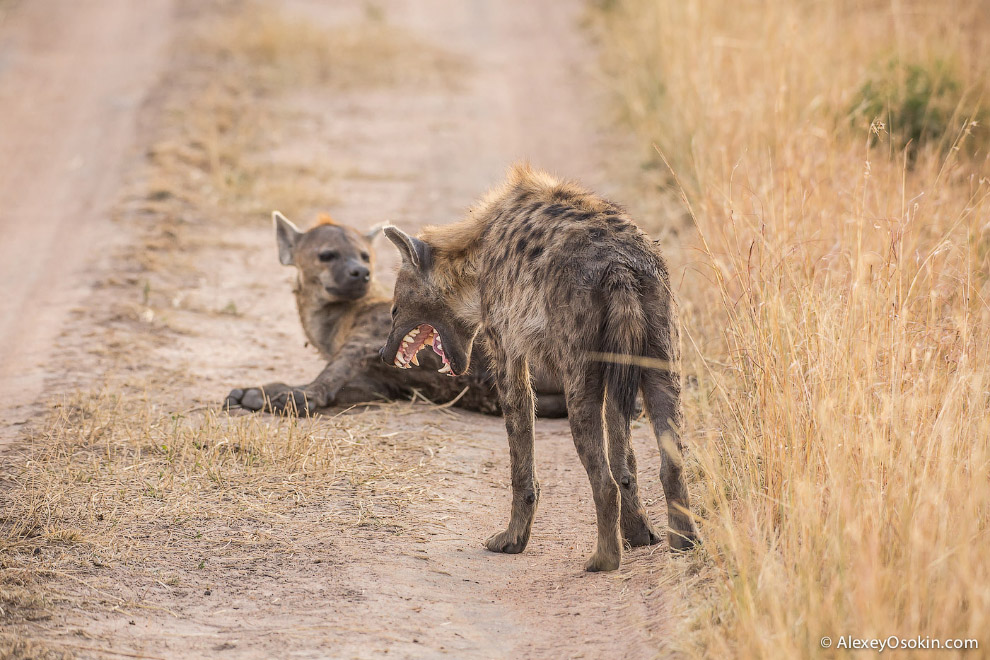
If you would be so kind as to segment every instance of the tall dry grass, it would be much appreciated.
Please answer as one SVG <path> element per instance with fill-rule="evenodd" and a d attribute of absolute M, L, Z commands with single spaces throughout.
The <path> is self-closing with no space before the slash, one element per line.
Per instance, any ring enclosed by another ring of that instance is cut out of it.
<path fill-rule="evenodd" d="M 821 657 L 820 638 L 869 637 L 973 638 L 990 648 L 990 256 L 990 166 L 981 104 L 990 64 L 990 14 L 982 1 L 808 2 L 617 0 L 600 4 L 595 13 L 607 69 L 621 117 L 641 139 L 647 181 L 678 199 L 698 230 L 674 256 L 682 274 L 686 369 L 698 382 L 687 404 L 697 507 L 704 523 L 707 587 L 690 591 L 680 633 L 668 643 L 688 655 L 718 657 Z M 915 116 L 925 140 L 904 141 L 911 69 L 953 78 L 944 95 L 923 101 Z M 884 113 L 862 115 L 864 89 L 885 88 Z"/>

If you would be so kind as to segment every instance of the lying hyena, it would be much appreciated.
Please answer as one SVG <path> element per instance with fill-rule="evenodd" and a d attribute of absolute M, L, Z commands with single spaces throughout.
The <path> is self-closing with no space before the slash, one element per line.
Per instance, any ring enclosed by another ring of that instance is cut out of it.
<path fill-rule="evenodd" d="M 430 370 L 399 372 L 381 363 L 378 352 L 389 332 L 391 300 L 375 281 L 373 240 L 380 228 L 364 233 L 336 223 L 327 215 L 314 227 L 304 233 L 278 212 L 273 215 L 280 263 L 296 267 L 298 275 L 294 290 L 298 311 L 306 336 L 327 361 L 326 367 L 310 384 L 295 387 L 280 383 L 231 390 L 225 405 L 253 410 L 283 411 L 289 408 L 307 414 L 314 408 L 386 399 L 409 398 L 415 389 L 431 401 L 446 402 L 460 396 L 456 403 L 460 407 L 491 414 L 500 412 L 492 378 L 485 368 L 474 369 L 467 379 L 453 379 Z M 563 416 L 567 412 L 560 390 L 547 385 L 539 396 L 540 416 Z M 437 356 L 424 357 L 424 363 L 436 368 L 441 365 Z"/>
<path fill-rule="evenodd" d="M 387 363 L 408 368 L 419 350 L 429 343 L 442 357 L 444 369 L 460 375 L 468 370 L 474 341 L 479 334 L 484 338 L 502 406 L 509 441 L 513 498 L 508 528 L 486 540 L 491 551 L 517 553 L 527 546 L 540 491 L 534 468 L 534 404 L 529 365 L 537 360 L 562 378 L 573 440 L 592 484 L 598 524 L 597 548 L 586 565 L 587 571 L 614 570 L 619 566 L 623 538 L 635 547 L 660 541 L 646 514 L 638 494 L 635 458 L 629 435 L 637 388 L 641 393 L 662 453 L 661 479 L 668 505 L 669 543 L 675 549 L 687 549 L 698 540 L 682 470 L 678 329 L 666 265 L 658 247 L 631 221 L 622 207 L 523 165 L 512 168 L 507 182 L 488 194 L 459 224 L 425 229 L 417 240 L 390 226 L 384 232 L 401 251 L 403 261 L 395 288 L 392 329 L 381 355 Z"/>

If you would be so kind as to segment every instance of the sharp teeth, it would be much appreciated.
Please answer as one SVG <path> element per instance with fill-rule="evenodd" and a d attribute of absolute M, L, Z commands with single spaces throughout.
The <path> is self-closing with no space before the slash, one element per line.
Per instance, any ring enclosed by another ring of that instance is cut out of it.
<path fill-rule="evenodd" d="M 438 370 L 439 373 L 450 374 L 451 372 L 451 368 L 449 364 L 444 364 L 441 369 Z"/>
<path fill-rule="evenodd" d="M 411 359 L 411 362 L 413 365 L 420 366 L 420 364 L 418 360 L 418 354 L 414 354 Z"/>
<path fill-rule="evenodd" d="M 432 346 L 434 345 L 435 337 L 436 337 L 435 333 L 431 333 L 427 338 L 425 344 L 428 345 Z"/>
<path fill-rule="evenodd" d="M 400 361 L 398 356 L 397 355 L 394 359 L 393 364 L 396 367 L 402 367 L 402 365 Z"/>

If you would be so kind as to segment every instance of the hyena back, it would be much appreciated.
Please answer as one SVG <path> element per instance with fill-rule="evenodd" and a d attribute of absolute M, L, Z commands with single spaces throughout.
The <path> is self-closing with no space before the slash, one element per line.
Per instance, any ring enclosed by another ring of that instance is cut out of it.
<path fill-rule="evenodd" d="M 640 390 L 662 454 L 661 479 L 668 505 L 670 546 L 685 550 L 697 541 L 682 469 L 678 330 L 666 266 L 658 247 L 629 218 L 622 208 L 582 189 L 525 166 L 515 166 L 504 184 L 492 191 L 459 224 L 428 228 L 416 239 L 388 226 L 385 233 L 401 251 L 403 261 L 395 288 L 392 331 L 381 353 L 385 361 L 407 368 L 415 353 L 428 344 L 444 359 L 444 369 L 460 375 L 468 369 L 475 338 L 480 334 L 495 375 L 509 438 L 513 496 L 509 527 L 487 540 L 489 550 L 516 553 L 526 548 L 539 497 L 539 484 L 534 467 L 534 406 L 529 364 L 541 363 L 563 382 L 573 441 L 592 485 L 598 524 L 598 543 L 586 570 L 613 570 L 619 566 L 623 538 L 635 547 L 660 541 L 639 499 L 635 456 L 629 438 L 636 393 Z"/>

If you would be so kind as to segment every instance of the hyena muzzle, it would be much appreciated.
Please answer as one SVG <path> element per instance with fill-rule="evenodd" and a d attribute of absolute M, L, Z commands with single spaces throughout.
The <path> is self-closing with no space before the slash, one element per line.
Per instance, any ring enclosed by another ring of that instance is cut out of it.
<path fill-rule="evenodd" d="M 592 485 L 598 525 L 597 548 L 585 566 L 588 571 L 613 570 L 620 564 L 623 537 L 632 547 L 660 541 L 640 501 L 629 425 L 639 389 L 662 454 L 661 479 L 668 505 L 669 543 L 673 549 L 687 549 L 698 541 L 683 473 L 678 336 L 676 310 L 665 263 L 658 246 L 630 220 L 623 208 L 575 186 L 523 165 L 512 168 L 506 183 L 491 191 L 460 223 L 425 229 L 417 239 L 390 226 L 384 232 L 402 253 L 402 263 L 395 288 L 391 332 L 381 354 L 386 363 L 408 368 L 419 350 L 429 346 L 442 358 L 444 371 L 460 375 L 469 368 L 474 342 L 480 335 L 496 380 L 510 445 L 512 505 L 508 528 L 486 540 L 491 551 L 517 553 L 526 547 L 541 491 L 534 467 L 534 403 L 529 365 L 542 364 L 563 382 L 573 441 Z"/>

